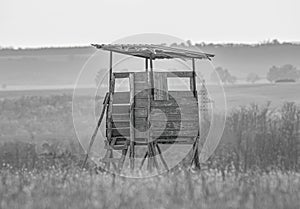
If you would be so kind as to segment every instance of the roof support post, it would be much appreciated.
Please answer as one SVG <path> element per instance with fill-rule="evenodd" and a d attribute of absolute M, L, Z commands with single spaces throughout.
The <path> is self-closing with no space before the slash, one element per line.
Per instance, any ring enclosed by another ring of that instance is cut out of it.
<path fill-rule="evenodd" d="M 196 74 L 195 69 L 196 71 L 195 62 L 195 58 L 192 58 L 192 63 L 193 77 L 192 77 L 190 82 L 191 84 L 191 90 L 193 91 L 194 97 L 198 96 L 195 94 L 197 94 L 196 89 Z"/>
<path fill-rule="evenodd" d="M 151 99 L 155 98 L 154 97 L 154 81 L 153 66 L 153 60 L 151 56 L 150 57 L 150 78 L 151 92 Z"/>
<path fill-rule="evenodd" d="M 146 73 L 148 73 L 148 58 L 146 58 L 145 61 L 145 65 Z"/>
<path fill-rule="evenodd" d="M 194 73 L 195 71 L 195 60 L 196 59 L 192 58 L 192 67 Z"/>
<path fill-rule="evenodd" d="M 152 172 L 153 165 L 155 165 L 157 164 L 154 151 L 154 143 L 152 142 L 151 133 L 150 123 L 151 111 L 151 101 L 153 100 L 154 96 L 153 77 L 153 60 L 151 56 L 150 57 L 150 72 L 147 71 L 148 83 L 149 88 L 148 99 L 149 97 L 148 104 L 148 114 L 147 122 L 148 140 L 148 165 L 147 167 L 148 171 Z"/>
<path fill-rule="evenodd" d="M 109 92 L 113 91 L 112 90 L 111 87 L 112 77 L 113 63 L 113 54 L 111 50 L 110 53 L 110 61 L 109 66 L 110 64 L 109 71 Z"/>

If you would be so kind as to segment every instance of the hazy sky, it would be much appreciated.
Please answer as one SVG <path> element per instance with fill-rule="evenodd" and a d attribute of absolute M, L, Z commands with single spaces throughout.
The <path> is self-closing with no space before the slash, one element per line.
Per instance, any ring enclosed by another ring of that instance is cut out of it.
<path fill-rule="evenodd" d="M 209 0 L 186 0 L 182 1 L 172 0 L 86 0 L 82 1 L 70 0 L 0 0 L 0 46 L 24 47 L 84 45 L 92 43 L 108 43 L 125 36 L 141 33 L 163 33 L 179 37 L 186 40 L 190 39 L 194 42 L 216 42 L 220 43 L 229 42 L 255 43 L 274 38 L 284 41 L 300 41 L 300 5 L 299 0 Z"/>

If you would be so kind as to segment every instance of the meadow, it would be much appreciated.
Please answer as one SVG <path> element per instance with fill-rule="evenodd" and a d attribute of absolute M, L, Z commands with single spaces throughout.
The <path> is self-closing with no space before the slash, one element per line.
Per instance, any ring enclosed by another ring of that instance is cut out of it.
<path fill-rule="evenodd" d="M 272 85 L 266 87 L 264 92 L 258 91 L 262 86 L 246 86 L 239 92 L 232 86 L 227 87 L 228 103 L 230 108 L 227 119 L 224 134 L 216 151 L 202 167 L 200 171 L 190 168 L 188 164 L 183 163 L 175 169 L 166 174 L 152 178 L 140 179 L 130 179 L 121 177 L 95 169 L 94 165 L 91 161 L 83 171 L 80 167 L 84 153 L 76 139 L 72 117 L 72 96 L 70 91 L 42 91 L 16 92 L 0 92 L 0 208 L 179 208 L 291 208 L 296 209 L 300 207 L 300 145 L 299 141 L 300 125 L 300 107 L 295 94 L 298 84 L 291 84 L 282 88 Z M 247 96 L 247 106 L 242 103 L 238 104 L 236 99 L 241 95 Z M 82 113 L 85 114 L 87 102 L 82 98 Z M 273 105 L 272 100 L 283 102 Z M 251 100 L 250 94 L 258 95 Z M 284 95 L 289 102 L 284 102 Z M 275 87 L 279 90 L 276 95 Z M 266 103 L 270 100 L 271 104 Z"/>
<path fill-rule="evenodd" d="M 107 174 L 92 174 L 86 171 L 72 170 L 56 170 L 37 172 L 20 171 L 17 173 L 12 173 L 6 170 L 1 171 L 0 195 L 1 203 L 0 207 L 4 209 L 20 208 L 25 209 L 38 209 L 45 208 L 49 209 L 66 208 L 80 209 L 85 208 L 97 209 L 102 208 L 129 208 L 133 209 L 162 208 L 187 208 L 222 209 L 244 208 L 255 209 L 267 208 L 298 209 L 300 206 L 300 178 L 299 173 L 285 172 L 272 172 L 268 174 L 262 173 L 241 173 L 237 175 L 228 175 L 224 181 L 221 175 L 216 171 L 205 171 L 194 173 L 183 170 L 166 175 L 153 178 L 143 179 L 126 179 Z"/>

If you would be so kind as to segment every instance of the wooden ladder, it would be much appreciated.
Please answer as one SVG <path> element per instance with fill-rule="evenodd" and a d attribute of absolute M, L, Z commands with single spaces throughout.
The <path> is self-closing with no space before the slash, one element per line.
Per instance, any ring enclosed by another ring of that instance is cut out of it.
<path fill-rule="evenodd" d="M 110 168 L 110 164 L 112 164 L 115 170 L 119 173 L 122 171 L 128 150 L 129 147 L 130 149 L 130 166 L 133 171 L 134 167 L 134 131 L 134 110 L 133 112 L 134 106 L 134 74 L 129 74 L 130 90 L 130 136 L 129 138 L 125 137 L 112 137 L 112 115 L 113 101 L 113 97 L 115 86 L 115 78 L 116 77 L 112 76 L 110 99 L 111 98 L 108 106 L 107 113 L 107 139 L 105 142 L 105 149 L 107 150 L 105 156 L 101 161 L 105 163 L 105 167 L 104 168 L 109 170 Z M 116 150 L 121 150 L 122 152 L 121 157 L 119 158 L 114 158 L 113 151 Z M 117 143 L 119 139 L 125 139 L 124 143 L 120 145 L 121 144 L 117 144 Z"/>

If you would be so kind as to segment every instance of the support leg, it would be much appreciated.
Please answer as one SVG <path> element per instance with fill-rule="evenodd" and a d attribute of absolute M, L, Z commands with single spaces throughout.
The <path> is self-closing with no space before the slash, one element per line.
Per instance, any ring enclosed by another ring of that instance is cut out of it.
<path fill-rule="evenodd" d="M 107 104 L 108 106 L 109 98 L 109 94 L 107 93 L 104 99 L 103 106 L 100 117 L 99 118 L 97 125 L 91 138 L 84 161 L 82 165 L 82 167 L 83 169 L 86 163 L 90 152 L 93 144 L 95 140 L 97 134 L 100 126 L 102 122 L 106 108 Z"/>
<path fill-rule="evenodd" d="M 113 169 L 116 171 L 118 170 L 118 168 L 115 162 L 112 162 Z M 111 151 L 110 159 L 111 158 L 113 158 L 113 151 Z"/>
<path fill-rule="evenodd" d="M 147 170 L 151 172 L 152 172 L 153 163 L 152 158 L 152 152 L 151 147 L 149 142 L 148 144 L 148 159 Z"/>
<path fill-rule="evenodd" d="M 125 160 L 128 149 L 124 149 L 123 151 L 122 149 L 122 154 L 118 167 L 118 173 L 121 173 Z"/>
<path fill-rule="evenodd" d="M 154 142 L 152 142 L 151 145 L 151 147 L 153 155 L 153 163 L 157 171 L 159 170 L 158 161 L 157 163 L 156 154 L 156 148 Z"/>
<path fill-rule="evenodd" d="M 130 159 L 130 168 L 132 172 L 134 170 L 135 162 L 135 158 L 134 160 L 135 155 L 134 142 L 131 142 L 130 149 L 130 157 L 129 155 Z"/>
<path fill-rule="evenodd" d="M 106 152 L 104 159 L 111 158 L 112 158 L 113 154 L 113 150 L 112 149 L 108 149 Z M 116 140 L 116 138 L 114 138 L 110 141 L 112 142 L 108 142 L 110 146 L 115 144 Z M 109 171 L 110 167 L 110 163 L 108 162 L 106 162 L 104 168 L 104 169 L 108 169 Z"/>
<path fill-rule="evenodd" d="M 200 169 L 199 153 L 198 149 L 199 145 L 199 144 L 199 135 L 196 139 L 195 144 L 194 142 L 192 156 L 191 165 L 195 164 L 195 167 L 198 169 Z"/>
<path fill-rule="evenodd" d="M 159 155 L 160 157 L 160 159 L 163 165 L 167 171 L 169 170 L 168 166 L 164 158 L 163 157 L 161 150 L 158 144 L 156 142 L 156 147 Z"/>
<path fill-rule="evenodd" d="M 140 165 L 140 168 L 139 169 L 141 170 L 148 155 L 148 151 L 147 151 L 144 156 L 142 161 Z"/>

